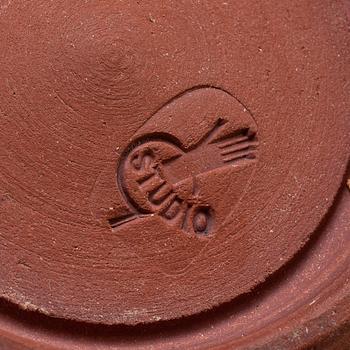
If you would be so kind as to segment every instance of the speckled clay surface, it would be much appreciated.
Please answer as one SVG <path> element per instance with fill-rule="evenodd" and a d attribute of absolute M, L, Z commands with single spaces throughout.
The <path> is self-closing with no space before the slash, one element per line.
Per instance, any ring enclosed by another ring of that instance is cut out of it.
<path fill-rule="evenodd" d="M 54 1 L 5 1 L 0 1 L 0 299 L 0 333 L 5 349 L 225 348 L 250 349 L 295 349 L 315 345 L 321 348 L 346 349 L 349 330 L 349 239 L 350 193 L 347 187 L 350 140 L 349 92 L 349 5 L 341 1 L 202 1 Z"/>

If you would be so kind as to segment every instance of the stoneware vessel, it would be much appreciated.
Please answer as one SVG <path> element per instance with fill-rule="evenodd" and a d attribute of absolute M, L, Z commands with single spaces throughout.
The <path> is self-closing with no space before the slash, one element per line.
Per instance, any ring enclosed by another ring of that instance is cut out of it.
<path fill-rule="evenodd" d="M 349 2 L 345 0 L 244 0 L 86 1 L 0 0 L 0 349 L 88 349 L 350 349 L 350 175 L 348 165 L 350 149 L 350 69 Z"/>

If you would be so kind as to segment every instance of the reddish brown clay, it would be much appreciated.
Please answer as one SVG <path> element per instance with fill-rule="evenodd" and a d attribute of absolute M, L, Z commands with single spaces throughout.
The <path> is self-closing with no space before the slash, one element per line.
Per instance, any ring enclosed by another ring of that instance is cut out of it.
<path fill-rule="evenodd" d="M 291 349 L 319 344 L 346 349 L 349 318 L 349 195 L 346 184 L 350 145 L 349 98 L 349 45 L 347 7 L 339 1 L 194 2 L 188 1 L 123 1 L 55 2 L 0 0 L 0 123 L 0 263 L 0 332 L 5 348 L 91 349 L 132 348 L 232 348 Z"/>

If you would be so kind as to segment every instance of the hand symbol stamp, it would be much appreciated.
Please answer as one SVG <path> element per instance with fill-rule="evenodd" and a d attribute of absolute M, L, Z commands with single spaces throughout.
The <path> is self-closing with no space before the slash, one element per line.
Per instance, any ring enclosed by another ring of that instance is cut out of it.
<path fill-rule="evenodd" d="M 118 187 L 130 209 L 130 214 L 108 220 L 114 232 L 121 226 L 140 217 L 158 215 L 169 225 L 191 235 L 210 236 L 217 225 L 216 220 L 217 207 L 203 195 L 203 187 L 207 185 L 203 179 L 215 173 L 219 176 L 222 169 L 231 172 L 255 162 L 258 150 L 257 131 L 255 123 L 239 125 L 230 128 L 230 116 L 219 115 L 206 122 L 207 126 L 202 134 L 198 135 L 195 143 L 185 145 L 180 139 L 171 133 L 158 130 L 136 137 L 127 147 L 118 165 L 117 174 Z M 205 119 L 205 115 L 198 118 Z"/>

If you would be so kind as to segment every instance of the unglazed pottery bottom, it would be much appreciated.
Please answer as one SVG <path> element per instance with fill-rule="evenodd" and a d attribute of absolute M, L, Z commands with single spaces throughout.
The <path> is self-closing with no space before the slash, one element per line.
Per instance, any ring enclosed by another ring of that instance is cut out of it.
<path fill-rule="evenodd" d="M 317 346 L 321 349 L 350 349 L 349 326 L 350 192 L 348 187 L 350 143 L 349 90 L 349 4 L 342 1 L 128 1 L 40 1 L 1 0 L 0 11 L 0 349 L 167 349 L 296 349 Z"/>

